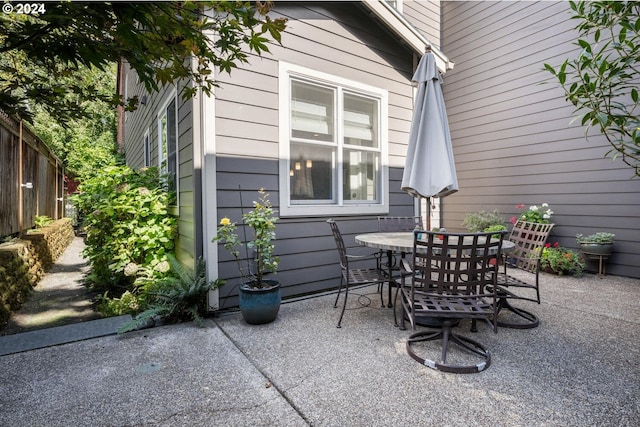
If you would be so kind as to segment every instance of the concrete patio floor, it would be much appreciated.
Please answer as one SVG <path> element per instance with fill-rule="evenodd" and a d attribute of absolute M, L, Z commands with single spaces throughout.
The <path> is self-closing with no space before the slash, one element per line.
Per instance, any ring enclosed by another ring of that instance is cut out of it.
<path fill-rule="evenodd" d="M 422 366 L 408 356 L 404 347 L 409 333 L 393 326 L 393 310 L 380 307 L 374 287 L 356 290 L 372 299 L 371 307 L 347 311 L 342 329 L 334 328 L 339 312 L 331 307 L 335 293 L 283 304 L 278 319 L 269 325 L 248 326 L 238 313 L 224 313 L 199 328 L 191 324 L 172 325 L 33 350 L 0 357 L 0 425 L 22 426 L 45 425 L 101 425 L 350 426 L 443 426 L 640 426 L 640 280 L 609 276 L 562 277 L 541 275 L 542 304 L 520 304 L 539 315 L 542 325 L 531 330 L 500 329 L 496 335 L 483 323 L 474 337 L 492 351 L 492 366 L 482 373 L 467 375 L 446 374 Z M 460 333 L 471 336 L 467 322 L 459 326 Z"/>

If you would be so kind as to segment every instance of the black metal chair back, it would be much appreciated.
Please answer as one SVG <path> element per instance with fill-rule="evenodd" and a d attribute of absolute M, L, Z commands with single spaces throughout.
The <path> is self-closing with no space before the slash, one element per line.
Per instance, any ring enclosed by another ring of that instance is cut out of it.
<path fill-rule="evenodd" d="M 441 330 L 436 332 L 421 332 L 411 335 L 407 343 L 407 352 L 417 361 L 435 369 L 450 372 L 465 373 L 478 372 L 490 367 L 490 352 L 476 341 L 453 333 L 451 329 L 459 319 L 485 320 L 496 333 L 497 302 L 496 285 L 499 261 L 504 236 L 509 232 L 485 233 L 444 233 L 425 231 L 414 231 L 413 273 L 411 284 L 403 289 L 403 308 L 414 330 L 418 318 L 434 318 L 441 322 Z M 446 359 L 450 341 L 457 344 L 465 350 L 482 358 L 480 363 L 468 364 L 448 363 Z M 414 348 L 416 343 L 443 339 L 441 357 L 437 360 L 419 355 Z"/>
<path fill-rule="evenodd" d="M 339 254 L 340 260 L 341 269 L 348 272 L 349 266 L 346 247 L 340 231 L 334 219 L 330 219 L 326 221 L 330 226 L 336 245 Z"/>
<path fill-rule="evenodd" d="M 540 303 L 539 275 L 542 252 L 552 229 L 554 224 L 533 223 L 519 220 L 512 229 L 509 239 L 516 246 L 505 255 L 503 272 L 498 276 L 498 294 L 500 298 L 497 311 L 507 313 L 498 320 L 498 326 L 505 327 L 523 329 L 533 328 L 539 326 L 539 319 L 535 314 L 527 310 L 511 305 L 510 300 L 516 299 Z M 534 274 L 534 280 L 508 275 L 509 268 L 517 268 Z"/>
<path fill-rule="evenodd" d="M 336 298 L 334 304 L 334 308 L 337 308 L 337 303 L 340 297 L 343 286 L 344 288 L 344 300 L 340 316 L 337 327 L 341 329 L 341 324 L 346 308 L 350 285 L 370 284 L 378 284 L 388 282 L 389 278 L 379 268 L 349 268 L 349 258 L 358 261 L 364 261 L 368 259 L 375 261 L 371 256 L 361 256 L 348 254 L 343 238 L 336 222 L 332 219 L 328 219 L 327 222 L 330 226 L 340 257 L 341 279 Z"/>

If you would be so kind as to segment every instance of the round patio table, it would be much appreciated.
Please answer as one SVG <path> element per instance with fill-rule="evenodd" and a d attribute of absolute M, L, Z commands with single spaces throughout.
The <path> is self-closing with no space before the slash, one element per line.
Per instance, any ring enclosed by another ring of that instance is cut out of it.
<path fill-rule="evenodd" d="M 392 262 L 393 252 L 399 252 L 403 258 L 407 254 L 413 252 L 413 248 L 414 232 L 375 232 L 356 235 L 355 240 L 359 245 L 387 251 L 388 263 L 388 276 L 390 280 L 388 288 L 388 308 L 393 307 L 392 300 L 392 285 L 393 281 L 392 268 Z M 515 244 L 508 240 L 503 240 L 501 247 L 502 252 L 508 252 L 514 248 Z"/>

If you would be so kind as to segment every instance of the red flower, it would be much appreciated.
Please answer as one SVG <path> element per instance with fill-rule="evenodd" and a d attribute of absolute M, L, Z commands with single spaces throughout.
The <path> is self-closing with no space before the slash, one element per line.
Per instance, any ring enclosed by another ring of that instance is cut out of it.
<path fill-rule="evenodd" d="M 559 247 L 559 243 L 557 242 L 555 242 L 553 246 L 555 247 Z"/>
<path fill-rule="evenodd" d="M 551 247 L 550 243 L 547 243 L 543 246 L 546 248 L 550 248 Z"/>

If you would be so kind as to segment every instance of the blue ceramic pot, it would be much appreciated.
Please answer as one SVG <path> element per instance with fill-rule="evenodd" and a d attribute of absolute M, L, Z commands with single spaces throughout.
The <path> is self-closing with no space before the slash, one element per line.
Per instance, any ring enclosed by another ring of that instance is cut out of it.
<path fill-rule="evenodd" d="M 241 284 L 239 288 L 239 302 L 240 310 L 244 319 L 247 323 L 255 325 L 269 323 L 276 319 L 280 307 L 281 301 L 280 282 L 273 280 L 262 280 L 268 287 L 259 288 L 255 288 L 251 282 Z"/>

